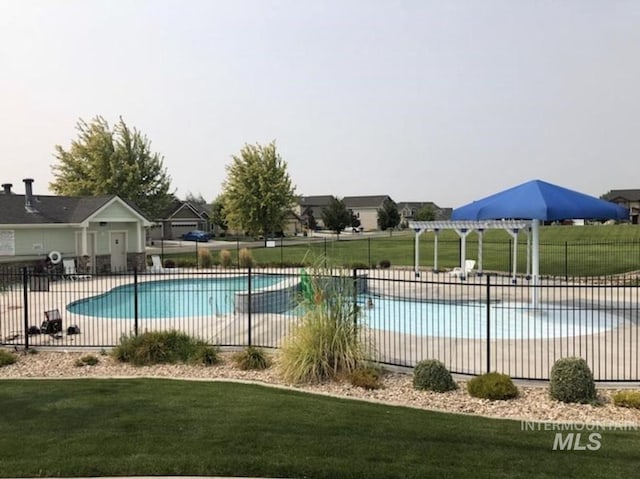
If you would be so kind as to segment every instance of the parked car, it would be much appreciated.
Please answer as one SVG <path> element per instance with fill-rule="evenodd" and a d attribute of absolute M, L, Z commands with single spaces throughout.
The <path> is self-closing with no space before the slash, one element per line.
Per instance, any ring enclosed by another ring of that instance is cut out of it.
<path fill-rule="evenodd" d="M 186 241 L 207 242 L 209 241 L 212 235 L 210 233 L 200 230 L 193 230 L 182 235 L 182 239 Z"/>

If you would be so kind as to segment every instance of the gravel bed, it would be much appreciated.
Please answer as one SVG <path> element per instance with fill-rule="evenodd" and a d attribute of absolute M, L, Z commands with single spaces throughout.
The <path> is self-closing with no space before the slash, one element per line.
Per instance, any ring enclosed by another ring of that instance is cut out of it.
<path fill-rule="evenodd" d="M 234 366 L 229 353 L 221 353 L 222 362 L 216 366 L 162 365 L 139 367 L 116 362 L 111 356 L 95 354 L 99 359 L 98 365 L 78 367 L 75 362 L 88 352 L 40 352 L 36 354 L 18 354 L 18 362 L 0 368 L 0 379 L 33 378 L 110 378 L 153 377 L 192 380 L 243 381 L 313 393 L 432 410 L 530 421 L 551 422 L 574 422 L 600 424 L 622 424 L 640 427 L 640 410 L 614 406 L 610 398 L 617 389 L 598 387 L 599 405 L 566 404 L 550 399 L 546 383 L 539 386 L 518 385 L 520 393 L 518 398 L 506 401 L 490 401 L 471 397 L 466 391 L 465 381 L 458 381 L 458 390 L 446 393 L 437 393 L 413 390 L 411 374 L 388 372 L 383 377 L 384 389 L 369 391 L 343 383 L 334 382 L 315 385 L 287 385 L 280 379 L 274 367 L 261 371 L 242 371 Z"/>

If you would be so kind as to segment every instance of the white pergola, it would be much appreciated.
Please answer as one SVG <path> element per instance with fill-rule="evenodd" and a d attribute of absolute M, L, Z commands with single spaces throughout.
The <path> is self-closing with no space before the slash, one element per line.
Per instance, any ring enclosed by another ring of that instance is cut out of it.
<path fill-rule="evenodd" d="M 478 232 L 478 271 L 482 274 L 482 247 L 484 231 L 490 229 L 503 229 L 514 238 L 512 256 L 512 281 L 516 282 L 517 266 L 517 241 L 519 232 L 524 232 L 527 237 L 527 250 L 526 275 L 532 274 L 534 284 L 536 284 L 539 273 L 539 247 L 537 239 L 537 232 L 540 222 L 536 220 L 488 220 L 474 221 L 460 220 L 458 221 L 409 221 L 409 227 L 415 231 L 415 251 L 414 268 L 416 277 L 419 276 L 419 236 L 426 231 L 434 231 L 434 271 L 438 271 L 438 235 L 441 230 L 455 230 L 461 239 L 461 262 L 460 267 L 464 278 L 467 272 L 465 268 L 466 256 L 466 237 L 473 231 Z M 531 253 L 531 232 L 533 232 L 533 259 Z M 533 271 L 529 268 L 531 264 Z"/>

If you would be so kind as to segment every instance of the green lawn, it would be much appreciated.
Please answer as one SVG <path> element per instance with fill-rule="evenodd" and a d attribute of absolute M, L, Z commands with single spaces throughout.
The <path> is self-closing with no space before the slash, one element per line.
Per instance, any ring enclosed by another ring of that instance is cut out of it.
<path fill-rule="evenodd" d="M 636 477 L 640 432 L 603 431 L 599 451 L 553 451 L 554 431 L 522 431 L 520 422 L 446 414 L 324 397 L 254 385 L 151 379 L 123 380 L 4 380 L 0 382 L 0 477 L 162 475 L 210 475 L 329 478 L 520 477 Z"/>
<path fill-rule="evenodd" d="M 640 227 L 636 225 L 619 225 L 557 226 L 542 226 L 540 234 L 540 273 L 544 275 L 565 276 L 597 276 L 617 274 L 640 269 Z M 277 241 L 275 248 L 252 248 L 253 259 L 260 265 L 294 265 L 311 262 L 320 256 L 326 256 L 332 264 L 362 267 L 378 265 L 381 260 L 388 260 L 392 265 L 414 266 L 414 234 L 410 231 L 401 231 L 388 236 L 350 240 L 288 238 L 282 242 Z M 484 234 L 483 249 L 483 268 L 489 271 L 510 272 L 512 268 L 512 254 L 511 237 L 503 230 L 489 230 Z M 452 268 L 459 265 L 459 238 L 455 232 L 449 230 L 440 232 L 438 252 L 439 269 Z M 420 238 L 420 266 L 425 267 L 434 267 L 434 233 L 424 233 Z M 527 239 L 523 232 L 519 234 L 517 255 L 518 271 L 522 274 L 526 273 Z M 478 235 L 474 232 L 467 237 L 467 258 L 478 259 Z M 236 255 L 236 243 L 229 242 L 229 248 Z M 193 261 L 196 255 L 181 255 Z"/>

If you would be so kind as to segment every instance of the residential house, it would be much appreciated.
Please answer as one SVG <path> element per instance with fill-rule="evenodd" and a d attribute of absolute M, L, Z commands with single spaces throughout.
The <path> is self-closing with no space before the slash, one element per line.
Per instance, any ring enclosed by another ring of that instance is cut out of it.
<path fill-rule="evenodd" d="M 318 196 L 299 196 L 297 208 L 292 212 L 300 218 L 303 227 L 303 231 L 309 227 L 310 218 L 313 217 L 312 224 L 315 220 L 317 227 L 321 228 L 325 227 L 322 221 L 322 210 L 328 206 L 333 196 L 329 195 L 322 195 Z"/>
<path fill-rule="evenodd" d="M 163 239 L 165 240 L 180 239 L 184 233 L 194 230 L 201 230 L 213 233 L 209 222 L 210 214 L 210 205 L 205 205 L 186 201 L 182 201 L 176 198 L 170 204 L 165 211 L 160 220 L 156 221 L 149 231 L 149 237 L 151 241 Z"/>
<path fill-rule="evenodd" d="M 640 189 L 621 189 L 619 190 L 612 190 L 602 196 L 602 199 L 612 202 L 629 209 L 630 217 L 631 224 L 638 224 L 638 221 L 640 213 Z"/>
<path fill-rule="evenodd" d="M 2 185 L 3 190 L 0 196 L 0 263 L 32 264 L 38 261 L 44 261 L 48 256 L 57 260 L 64 258 L 74 258 L 79 272 L 107 272 L 145 269 L 145 229 L 151 224 L 148 218 L 133 205 L 115 195 L 88 197 L 54 196 L 34 195 L 33 190 L 33 179 L 24 179 L 25 194 L 15 194 L 11 189 L 13 185 L 8 183 Z"/>
<path fill-rule="evenodd" d="M 397 204 L 401 219 L 400 225 L 407 225 L 409 221 L 413 221 L 415 216 L 423 207 L 430 207 L 434 214 L 434 220 L 448 220 L 451 216 L 452 208 L 442 208 L 431 202 L 402 202 Z"/>
<path fill-rule="evenodd" d="M 347 209 L 351 211 L 361 222 L 360 228 L 365 231 L 378 229 L 378 210 L 382 208 L 385 201 L 392 199 L 387 195 L 374 195 L 372 196 L 352 196 L 344 197 L 343 200 Z"/>

